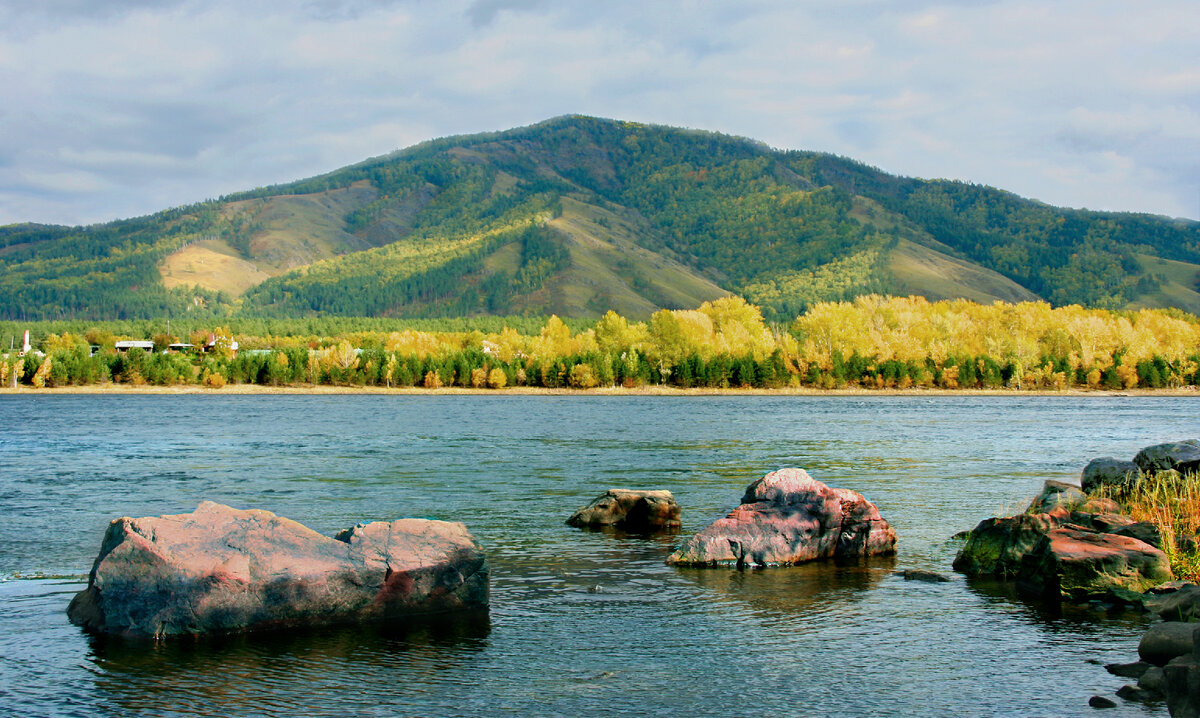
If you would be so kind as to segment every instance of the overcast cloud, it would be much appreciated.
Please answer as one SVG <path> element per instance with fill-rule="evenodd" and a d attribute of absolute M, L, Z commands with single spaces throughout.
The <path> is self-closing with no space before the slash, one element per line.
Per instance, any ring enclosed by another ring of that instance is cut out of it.
<path fill-rule="evenodd" d="M 835 152 L 903 175 L 953 178 L 989 184 L 1055 204 L 1198 217 L 1200 202 L 1200 4 L 1191 0 L 1133 3 L 1100 0 L 957 2 L 850 0 L 691 2 L 516 0 L 312 0 L 295 3 L 217 0 L 0 0 L 0 224 L 24 221 L 78 224 L 139 215 L 244 189 L 307 177 L 438 136 L 512 128 L 569 112 L 713 130 L 760 139 L 775 147 Z"/>

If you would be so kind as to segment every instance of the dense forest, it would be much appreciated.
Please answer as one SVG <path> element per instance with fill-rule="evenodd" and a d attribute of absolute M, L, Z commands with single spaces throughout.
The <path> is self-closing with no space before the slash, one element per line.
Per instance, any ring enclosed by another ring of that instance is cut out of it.
<path fill-rule="evenodd" d="M 441 317 L 498 314 L 550 315 L 596 319 L 611 309 L 640 320 L 663 308 L 680 309 L 731 294 L 750 298 L 771 322 L 784 323 L 815 304 L 873 294 L 921 295 L 930 299 L 1043 300 L 1051 305 L 1122 309 L 1160 306 L 1200 312 L 1200 223 L 1134 214 L 1062 209 L 977 184 L 896 177 L 848 159 L 819 153 L 775 150 L 750 140 L 706 132 L 572 116 L 509 131 L 436 140 L 310 179 L 241 193 L 145 217 L 86 227 L 0 226 L 0 318 L 18 320 L 194 319 L 215 322 L 254 317 L 273 318 L 330 316 Z"/>
<path fill-rule="evenodd" d="M 155 351 L 116 351 L 115 344 L 138 323 L 103 323 L 83 328 L 67 322 L 43 322 L 31 333 L 38 351 L 0 354 L 0 386 L 52 387 L 104 383 L 223 386 L 234 383 L 278 386 L 328 384 L 350 386 L 497 389 L 516 386 L 582 389 L 663 385 L 684 388 L 781 388 L 785 387 L 893 389 L 915 388 L 1049 390 L 1195 387 L 1200 381 L 1200 318 L 1175 310 L 1113 311 L 1051 306 L 1043 302 L 982 305 L 963 300 L 933 302 L 866 295 L 847 302 L 818 303 L 783 330 L 766 325 L 759 308 L 736 297 L 713 300 L 694 310 L 661 310 L 642 323 L 611 312 L 594 322 L 568 324 L 553 316 L 537 324 L 526 319 L 521 330 L 492 319 L 472 326 L 470 320 L 419 320 L 404 327 L 395 320 L 247 320 L 225 327 L 192 326 L 189 334 L 173 334 L 147 322 L 134 338 L 154 341 Z M 183 339 L 198 350 L 173 353 L 166 348 Z"/>

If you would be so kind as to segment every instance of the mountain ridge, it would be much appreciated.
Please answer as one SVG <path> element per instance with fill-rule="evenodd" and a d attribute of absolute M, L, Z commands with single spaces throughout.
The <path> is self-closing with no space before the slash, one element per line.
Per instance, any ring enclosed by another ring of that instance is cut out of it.
<path fill-rule="evenodd" d="M 239 193 L 138 218 L 76 228 L 33 224 L 0 226 L 0 316 L 7 318 L 134 318 L 190 311 L 285 316 L 323 315 L 432 316 L 519 313 L 595 317 L 610 309 L 640 318 L 659 308 L 689 308 L 727 294 L 745 295 L 773 319 L 786 321 L 814 302 L 874 293 L 996 301 L 1036 300 L 1108 308 L 1169 306 L 1200 313 L 1200 223 L 1145 215 L 1059 208 L 978 184 L 893 176 L 853 160 L 815 152 L 773 149 L 758 141 L 710 132 L 570 115 L 511 130 L 430 140 L 311 178 Z"/>

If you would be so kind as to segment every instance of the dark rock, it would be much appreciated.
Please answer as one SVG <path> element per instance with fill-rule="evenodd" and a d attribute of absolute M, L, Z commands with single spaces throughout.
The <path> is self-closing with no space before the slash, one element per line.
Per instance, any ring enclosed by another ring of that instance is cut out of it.
<path fill-rule="evenodd" d="M 794 564 L 823 558 L 846 558 L 894 554 L 896 533 L 880 515 L 878 509 L 858 493 L 847 489 L 835 489 L 815 480 L 802 469 L 790 468 L 773 472 L 754 482 L 747 488 L 740 505 L 725 518 L 716 521 L 684 542 L 668 559 L 669 564 L 750 567 Z"/>
<path fill-rule="evenodd" d="M 1142 676 L 1138 678 L 1138 687 L 1151 693 L 1157 696 L 1163 696 L 1165 685 L 1165 677 L 1163 668 L 1156 666 L 1151 666 Z"/>
<path fill-rule="evenodd" d="M 630 531 L 652 531 L 678 528 L 681 524 L 681 509 L 670 491 L 662 490 L 653 491 L 611 489 L 595 499 L 587 506 L 579 508 L 567 521 L 568 526 L 589 527 L 610 526 Z"/>
<path fill-rule="evenodd" d="M 1100 487 L 1105 485 L 1118 486 L 1125 484 L 1132 478 L 1140 476 L 1141 472 L 1137 464 L 1112 457 L 1096 458 L 1088 463 L 1081 473 L 1081 487 L 1084 492 L 1091 493 Z"/>
<path fill-rule="evenodd" d="M 1064 516 L 1068 514 L 1077 506 L 1088 499 L 1079 486 L 1067 483 L 1047 479 L 1044 483 L 1042 491 L 1031 503 L 1026 512 L 1031 514 L 1050 513 L 1060 509 Z"/>
<path fill-rule="evenodd" d="M 1117 707 L 1116 703 L 1108 698 L 1096 695 L 1091 697 L 1089 700 L 1089 706 L 1099 709 L 1107 709 Z"/>
<path fill-rule="evenodd" d="M 1187 624 L 1195 627 L 1192 639 L 1193 651 L 1190 656 L 1183 656 L 1170 660 L 1163 670 L 1165 698 L 1172 718 L 1200 718 L 1200 624 Z"/>
<path fill-rule="evenodd" d="M 1109 532 L 1117 535 L 1130 537 L 1137 539 L 1157 548 L 1161 548 L 1162 539 L 1160 529 L 1152 522 L 1145 521 L 1141 522 L 1137 522 L 1114 528 Z"/>
<path fill-rule="evenodd" d="M 1149 603 L 1149 608 L 1165 621 L 1175 622 L 1200 621 L 1200 586 L 1193 584 L 1186 584 L 1173 592 L 1154 597 Z"/>
<path fill-rule="evenodd" d="M 115 519 L 108 527 L 86 588 L 73 599 L 68 611 L 71 621 L 92 632 L 154 638 L 190 634 L 225 633 L 262 629 L 404 619 L 416 615 L 487 608 L 489 587 L 487 561 L 463 524 L 419 519 L 361 524 L 329 538 L 298 523 L 266 511 L 240 510 L 205 501 L 192 513 L 156 517 Z"/>
<path fill-rule="evenodd" d="M 1153 665 L 1144 661 L 1137 661 L 1139 662 L 1120 664 L 1108 664 L 1104 666 L 1108 673 L 1121 677 L 1138 679 Z"/>
<path fill-rule="evenodd" d="M 1134 462 L 1144 474 L 1158 471 L 1173 470 L 1183 473 L 1192 472 L 1200 470 L 1200 441 L 1193 439 L 1183 441 L 1161 444 L 1143 448 L 1134 458 Z"/>
<path fill-rule="evenodd" d="M 949 582 L 951 579 L 941 574 L 930 571 L 910 569 L 906 569 L 898 573 L 907 581 L 940 582 Z"/>
<path fill-rule="evenodd" d="M 1064 598 L 1079 600 L 1102 595 L 1113 589 L 1123 589 L 1141 593 L 1152 586 L 1172 579 L 1167 557 L 1163 552 L 1143 542 L 1127 537 L 1064 528 L 1050 530 L 1021 561 L 1018 579 L 1026 588 L 1049 598 Z"/>
<path fill-rule="evenodd" d="M 1022 557 L 1029 552 L 1046 533 L 1059 525 L 1059 519 L 1048 514 L 1021 514 L 1013 517 L 985 519 L 972 531 L 953 562 L 954 570 L 973 576 L 989 575 L 1003 577 L 1017 575 Z"/>
<path fill-rule="evenodd" d="M 1143 636 L 1138 647 L 1139 658 L 1156 666 L 1164 666 L 1173 658 L 1192 655 L 1195 651 L 1194 632 L 1199 626 L 1193 623 L 1173 622 L 1165 622 L 1152 625 Z"/>
<path fill-rule="evenodd" d="M 1118 606 L 1122 607 L 1135 609 L 1139 611 L 1148 611 L 1149 609 L 1146 605 L 1148 594 L 1124 588 L 1111 588 L 1103 594 L 1102 600 L 1114 606 Z"/>
<path fill-rule="evenodd" d="M 1127 701 L 1142 702 L 1147 702 L 1155 700 L 1155 696 L 1150 692 L 1136 686 L 1130 685 L 1125 685 L 1116 691 L 1116 695 Z"/>

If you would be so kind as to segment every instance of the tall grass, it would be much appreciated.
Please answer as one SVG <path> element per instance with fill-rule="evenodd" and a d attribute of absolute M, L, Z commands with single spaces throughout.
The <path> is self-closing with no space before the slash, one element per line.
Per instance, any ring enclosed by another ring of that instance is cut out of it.
<path fill-rule="evenodd" d="M 1136 520 L 1153 522 L 1159 528 L 1162 538 L 1162 550 L 1167 554 L 1172 571 L 1178 579 L 1200 580 L 1200 479 L 1200 473 L 1182 474 L 1172 471 L 1145 475 L 1126 484 L 1101 486 L 1093 495 L 1115 500 L 1125 508 L 1126 513 Z"/>

